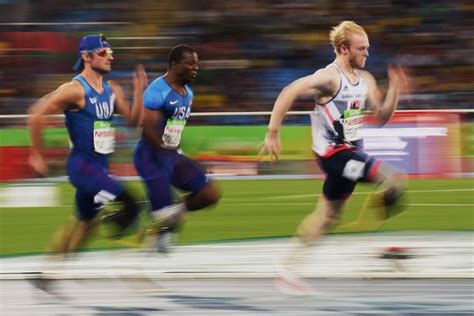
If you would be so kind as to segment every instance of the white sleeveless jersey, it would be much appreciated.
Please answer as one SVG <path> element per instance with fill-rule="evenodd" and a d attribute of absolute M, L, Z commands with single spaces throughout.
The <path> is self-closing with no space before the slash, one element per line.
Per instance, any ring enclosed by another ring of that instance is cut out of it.
<path fill-rule="evenodd" d="M 310 114 L 312 130 L 312 137 L 313 141 L 312 148 L 314 152 L 323 157 L 328 157 L 341 149 L 353 146 L 360 146 L 361 140 L 360 132 L 363 122 L 363 113 L 368 93 L 368 87 L 367 83 L 356 70 L 358 81 L 354 86 L 340 69 L 337 64 L 333 63 L 325 67 L 336 67 L 340 76 L 340 86 L 338 92 L 331 100 L 324 104 L 320 104 L 316 103 L 314 111 Z"/>

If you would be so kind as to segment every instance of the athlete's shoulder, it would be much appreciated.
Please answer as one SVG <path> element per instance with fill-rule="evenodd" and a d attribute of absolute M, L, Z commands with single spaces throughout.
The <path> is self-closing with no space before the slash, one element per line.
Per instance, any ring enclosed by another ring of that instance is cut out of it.
<path fill-rule="evenodd" d="M 149 85 L 146 90 L 159 91 L 167 91 L 171 90 L 171 88 L 167 83 L 165 79 L 161 76 L 152 81 Z"/>
<path fill-rule="evenodd" d="M 79 81 L 75 80 L 71 80 L 70 82 L 67 82 L 59 86 L 54 92 L 55 93 L 59 95 L 63 98 L 73 101 L 77 101 L 81 98 L 83 98 L 85 93 L 83 87 Z"/>
<path fill-rule="evenodd" d="M 159 77 L 152 81 L 149 85 L 145 90 L 144 95 L 144 104 L 146 108 L 158 110 L 162 106 L 166 98 L 167 94 L 171 91 L 171 87 L 168 85 L 163 77 Z"/>
<path fill-rule="evenodd" d="M 79 82 L 73 80 L 66 83 L 61 84 L 60 86 L 50 93 L 41 98 L 41 100 L 35 104 L 35 108 L 40 109 L 48 109 L 47 112 L 54 113 L 61 111 L 65 111 L 74 108 L 81 107 L 84 102 L 84 90 Z"/>
<path fill-rule="evenodd" d="M 318 69 L 314 74 L 316 75 L 325 77 L 332 80 L 339 80 L 340 76 L 340 72 L 337 67 L 333 64 L 330 64 L 324 68 Z"/>
<path fill-rule="evenodd" d="M 331 94 L 333 92 L 337 90 L 340 84 L 340 74 L 336 67 L 326 67 L 318 70 L 312 74 L 308 79 L 312 81 L 313 85 L 326 94 L 327 93 Z"/>
<path fill-rule="evenodd" d="M 64 84 L 60 85 L 58 89 L 60 88 L 63 89 L 77 89 L 81 90 L 82 86 L 80 82 L 78 80 L 74 79 L 71 80 L 71 81 L 63 83 Z"/>
<path fill-rule="evenodd" d="M 369 71 L 363 70 L 358 70 L 359 73 L 361 78 L 365 80 L 368 84 L 375 84 L 376 81 L 374 77 Z"/>

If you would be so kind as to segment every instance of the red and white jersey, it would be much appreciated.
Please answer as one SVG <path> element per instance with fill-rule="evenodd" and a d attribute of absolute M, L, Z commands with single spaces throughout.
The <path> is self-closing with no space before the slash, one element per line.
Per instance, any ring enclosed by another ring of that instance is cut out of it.
<path fill-rule="evenodd" d="M 335 96 L 324 104 L 320 104 L 316 103 L 314 111 L 310 114 L 312 130 L 312 137 L 313 141 L 312 148 L 319 156 L 328 157 L 338 151 L 351 146 L 359 146 L 361 138 L 360 131 L 363 124 L 363 113 L 368 93 L 368 83 L 361 77 L 359 72 L 355 69 L 358 79 L 357 84 L 352 84 L 336 63 L 331 63 L 327 67 L 336 67 L 340 76 L 340 84 L 339 89 Z"/>

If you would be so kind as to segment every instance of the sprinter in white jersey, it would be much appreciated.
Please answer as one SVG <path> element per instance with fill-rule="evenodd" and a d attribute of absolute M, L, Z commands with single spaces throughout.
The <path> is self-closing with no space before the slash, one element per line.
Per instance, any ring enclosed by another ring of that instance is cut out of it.
<path fill-rule="evenodd" d="M 362 27 L 351 21 L 344 21 L 332 29 L 329 36 L 336 55 L 334 62 L 308 76 L 298 79 L 283 89 L 275 102 L 265 139 L 262 145 L 262 154 L 267 152 L 271 160 L 277 160 L 281 147 L 279 131 L 283 118 L 297 98 L 310 97 L 314 98 L 316 105 L 314 111 L 311 115 L 313 143 L 312 148 L 320 166 L 326 174 L 323 190 L 323 195 L 314 211 L 303 220 L 297 229 L 294 249 L 282 263 L 280 276 L 274 281 L 278 287 L 299 294 L 311 291 L 310 287 L 297 277 L 297 269 L 306 249 L 318 239 L 339 218 L 343 206 L 352 193 L 357 182 L 370 182 L 378 185 L 379 191 L 372 194 L 366 204 L 379 205 L 375 217 L 380 223 L 397 212 L 396 203 L 402 192 L 401 182 L 380 162 L 364 153 L 361 149 L 362 141 L 360 133 L 363 120 L 363 110 L 368 107 L 383 124 L 389 120 L 397 107 L 399 96 L 408 88 L 408 78 L 401 67 L 388 67 L 389 81 L 385 96 L 379 89 L 374 78 L 369 72 L 362 70 L 369 55 L 369 41 L 366 33 Z M 368 208 L 361 210 L 362 215 Z"/>

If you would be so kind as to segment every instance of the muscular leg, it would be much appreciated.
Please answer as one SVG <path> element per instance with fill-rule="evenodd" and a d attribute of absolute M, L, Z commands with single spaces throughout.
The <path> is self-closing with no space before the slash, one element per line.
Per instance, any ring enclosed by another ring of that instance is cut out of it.
<path fill-rule="evenodd" d="M 163 220 L 167 223 L 159 229 L 161 234 L 171 232 L 175 232 L 182 225 L 180 225 L 184 220 L 185 213 L 199 210 L 208 207 L 213 206 L 221 199 L 221 193 L 217 187 L 212 182 L 208 182 L 200 191 L 188 194 L 185 198 L 183 202 L 165 207 L 155 212 L 155 216 L 161 223 Z M 158 223 L 158 227 L 162 226 Z"/>
<path fill-rule="evenodd" d="M 111 222 L 117 225 L 118 230 L 114 237 L 122 237 L 126 233 L 127 229 L 133 225 L 138 217 L 139 212 L 137 204 L 134 199 L 130 194 L 124 191 L 114 199 L 116 201 L 121 202 L 123 206 L 121 210 L 108 214 L 104 215 L 101 219 L 102 222 L 107 223 Z"/>
<path fill-rule="evenodd" d="M 90 220 L 79 220 L 75 230 L 70 238 L 69 243 L 67 249 L 68 252 L 72 252 L 85 246 L 86 242 L 90 240 L 93 230 L 96 226 L 94 221 Z"/>
<path fill-rule="evenodd" d="M 196 193 L 192 193 L 188 195 L 185 199 L 186 209 L 189 211 L 193 211 L 205 208 L 214 205 L 220 200 L 221 196 L 221 192 L 212 182 L 208 182 L 206 186 L 200 191 Z"/>
<path fill-rule="evenodd" d="M 52 239 L 45 252 L 56 254 L 64 254 L 67 252 L 69 241 L 73 233 L 76 229 L 78 223 L 78 219 L 73 216 L 68 220 L 64 226 L 63 226 L 54 234 Z"/>
<path fill-rule="evenodd" d="M 47 253 L 60 254 L 66 254 L 70 252 L 74 252 L 85 244 L 91 235 L 92 231 L 96 227 L 95 223 L 91 220 L 81 220 L 76 217 L 71 217 L 63 227 L 54 235 L 52 240 L 50 244 L 47 249 Z"/>
<path fill-rule="evenodd" d="M 170 176 L 171 185 L 184 191 L 191 192 L 185 197 L 183 202 L 177 204 L 171 205 L 164 203 L 165 207 L 155 208 L 154 214 L 155 213 L 163 218 L 170 218 L 172 223 L 173 222 L 180 218 L 185 211 L 196 211 L 216 204 L 221 199 L 221 193 L 217 186 L 212 182 L 208 180 L 202 168 L 193 160 L 183 155 L 179 155 L 178 161 L 174 167 L 173 172 Z M 171 197 L 167 197 L 167 200 L 171 200 Z"/>
<path fill-rule="evenodd" d="M 311 245 L 318 241 L 329 228 L 336 223 L 341 215 L 343 207 L 347 199 L 353 191 L 355 186 L 355 182 L 340 176 L 340 173 L 348 159 L 345 157 L 340 158 L 336 154 L 326 167 L 327 176 L 323 185 L 323 191 L 324 197 L 320 199 L 314 211 L 303 219 L 297 229 L 292 248 L 288 256 L 286 256 L 283 262 L 288 270 L 294 273 L 292 274 L 298 275 L 302 264 L 307 256 L 307 253 Z M 345 155 L 351 155 L 352 153 L 348 151 Z"/>
<path fill-rule="evenodd" d="M 401 210 L 401 208 L 398 204 L 399 200 L 402 195 L 405 188 L 405 184 L 401 177 L 390 171 L 388 167 L 384 166 L 378 169 L 374 177 L 374 181 L 378 184 L 377 193 L 381 196 L 382 202 L 386 209 L 385 218 L 389 218 L 397 214 L 397 212 Z"/>
<path fill-rule="evenodd" d="M 172 184 L 181 190 L 191 192 L 184 198 L 183 202 L 176 204 L 167 206 L 156 211 L 154 217 L 160 222 L 165 225 L 158 224 L 159 230 L 157 242 L 158 251 L 164 253 L 168 252 L 170 241 L 173 235 L 172 233 L 176 233 L 182 225 L 186 212 L 195 211 L 215 205 L 221 199 L 221 193 L 217 186 L 207 179 L 202 169 L 192 160 L 184 156 L 180 156 L 179 162 L 175 167 L 174 172 L 171 178 Z"/>
<path fill-rule="evenodd" d="M 328 229 L 338 221 L 341 212 L 346 200 L 345 199 L 335 200 L 328 200 L 324 198 L 321 198 L 316 206 L 314 211 L 308 215 L 302 220 L 297 229 L 291 250 L 283 260 L 286 269 L 291 273 L 295 275 L 299 275 L 302 268 L 302 265 L 312 245 L 316 243 Z"/>
<path fill-rule="evenodd" d="M 98 214 L 102 206 L 110 202 L 114 201 L 122 203 L 122 210 L 114 213 L 107 214 L 102 218 L 104 222 L 113 222 L 119 229 L 118 236 L 125 231 L 138 215 L 136 204 L 132 196 L 126 192 L 122 186 L 114 179 L 110 177 L 106 165 L 100 161 L 91 160 L 90 158 L 77 155 L 70 158 L 68 162 L 68 173 L 70 181 L 76 188 L 76 201 L 78 216 L 80 220 L 76 228 L 74 237 L 71 241 L 72 246 L 80 244 L 84 236 L 88 234 L 92 226 L 92 221 Z"/>
<path fill-rule="evenodd" d="M 337 200 L 329 201 L 321 197 L 314 211 L 303 219 L 297 229 L 296 236 L 304 245 L 310 245 L 319 239 L 321 235 L 325 233 L 327 229 L 336 223 L 346 200 Z"/>
<path fill-rule="evenodd" d="M 375 231 L 389 218 L 396 215 L 402 211 L 402 207 L 398 204 L 399 200 L 403 193 L 404 187 L 405 186 L 403 180 L 398 176 L 390 171 L 388 166 L 381 165 L 376 171 L 371 179 L 367 179 L 378 186 L 374 192 L 369 193 L 362 207 L 356 220 L 352 222 L 336 227 L 335 232 L 371 231 Z"/>
<path fill-rule="evenodd" d="M 69 219 L 66 223 L 53 237 L 46 251 L 48 255 L 42 265 L 42 271 L 38 272 L 30 281 L 37 288 L 49 293 L 57 293 L 51 283 L 52 280 L 50 274 L 51 271 L 56 271 L 62 268 L 63 261 L 67 255 L 85 246 L 85 243 L 90 239 L 93 229 L 97 226 L 93 220 L 81 220 L 74 216 Z"/>

